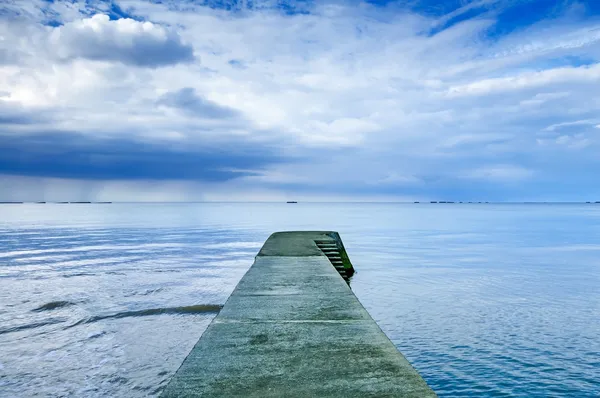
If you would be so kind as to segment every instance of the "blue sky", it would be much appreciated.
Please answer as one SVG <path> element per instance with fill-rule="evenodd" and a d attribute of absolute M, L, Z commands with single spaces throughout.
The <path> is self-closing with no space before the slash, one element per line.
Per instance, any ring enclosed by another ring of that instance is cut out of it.
<path fill-rule="evenodd" d="M 562 0 L 330 1 L 169 1 L 39 1 L 2 2 L 0 9 L 0 200 L 210 200 L 410 201 L 414 200 L 495 201 L 600 201 L 600 2 Z"/>

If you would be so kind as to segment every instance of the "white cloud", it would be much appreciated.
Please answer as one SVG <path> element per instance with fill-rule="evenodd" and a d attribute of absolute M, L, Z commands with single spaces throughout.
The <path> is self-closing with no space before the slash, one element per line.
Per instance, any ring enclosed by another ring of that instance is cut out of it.
<path fill-rule="evenodd" d="M 596 121 L 598 120 L 579 120 L 575 121 L 563 122 L 561 123 L 553 124 L 545 128 L 546 129 L 543 130 L 552 132 L 566 127 L 583 126 L 593 125 L 598 122 Z"/>
<path fill-rule="evenodd" d="M 329 122 L 315 121 L 308 123 L 304 126 L 299 126 L 290 131 L 298 135 L 306 145 L 313 146 L 329 145 L 350 146 L 355 146 L 360 144 L 365 139 L 365 135 L 375 132 L 380 128 L 376 123 L 366 120 L 354 118 L 341 118 Z"/>
<path fill-rule="evenodd" d="M 555 92 L 553 93 L 540 93 L 536 94 L 531 98 L 520 101 L 520 105 L 525 106 L 539 106 L 550 101 L 561 99 L 569 96 L 571 94 L 567 92 Z"/>
<path fill-rule="evenodd" d="M 541 31 L 537 30 L 533 30 L 524 34 L 517 43 L 513 42 L 511 46 L 495 54 L 494 57 L 505 57 L 515 55 L 531 54 L 536 55 L 560 51 L 560 52 L 579 49 L 597 44 L 600 40 L 600 26 L 597 24 L 580 28 L 570 27 L 566 29 L 562 26 L 554 27 L 550 26 L 544 27 Z M 547 35 L 542 36 L 543 32 Z"/>
<path fill-rule="evenodd" d="M 182 62 L 190 62 L 194 60 L 192 47 L 183 43 L 179 35 L 151 22 L 141 22 L 130 19 L 122 19 L 111 21 L 107 15 L 98 14 L 93 17 L 67 23 L 50 31 L 48 44 L 51 46 L 53 54 L 61 60 L 84 59 L 103 61 L 117 61 L 125 64 L 144 67 L 157 67 Z"/>
<path fill-rule="evenodd" d="M 463 21 L 433 36 L 424 33 L 469 10 L 469 6 L 441 19 L 371 6 L 317 5 L 306 15 L 285 15 L 272 10 L 231 13 L 188 3 L 170 2 L 120 1 L 119 5 L 147 23 L 130 19 L 110 20 L 106 15 L 89 16 L 89 3 L 56 3 L 47 6 L 64 25 L 56 28 L 41 25 L 42 16 L 28 5 L 30 17 L 0 25 L 0 51 L 11 63 L 0 64 L 0 101 L 26 113 L 51 113 L 51 120 L 10 126 L 10 133 L 30 134 L 48 129 L 72 131 L 96 137 L 120 137 L 128 140 L 194 148 L 199 142 L 220 145 L 224 151 L 257 143 L 282 154 L 283 161 L 265 166 L 258 174 L 226 183 L 275 191 L 286 183 L 307 186 L 326 168 L 335 180 L 356 188 L 379 185 L 418 185 L 435 191 L 438 180 L 450 181 L 475 179 L 502 182 L 535 178 L 539 173 L 510 160 L 547 156 L 546 149 L 567 168 L 569 146 L 577 145 L 582 153 L 594 150 L 599 138 L 589 134 L 576 138 L 578 132 L 562 131 L 560 126 L 579 120 L 596 120 L 598 105 L 595 87 L 600 80 L 600 46 L 590 21 L 583 25 L 557 20 L 553 26 L 542 23 L 490 41 L 485 32 L 495 23 L 493 16 Z M 579 55 L 586 51 L 588 65 L 567 65 L 564 56 Z M 567 145 L 558 143 L 559 136 L 574 136 Z M 40 46 L 45 35 L 52 46 Z"/>
<path fill-rule="evenodd" d="M 481 95 L 533 88 L 543 87 L 563 83 L 578 84 L 595 83 L 600 81 L 600 64 L 595 64 L 591 66 L 557 68 L 541 71 L 522 73 L 514 76 L 481 80 L 466 84 L 450 87 L 448 91 L 449 96 L 474 95 Z"/>
<path fill-rule="evenodd" d="M 493 165 L 489 166 L 485 166 L 468 172 L 463 175 L 464 178 L 470 179 L 490 181 L 509 182 L 517 182 L 528 179 L 534 176 L 534 171 L 523 167 L 512 165 Z"/>
<path fill-rule="evenodd" d="M 537 138 L 537 144 L 541 146 L 557 147 L 561 147 L 566 148 L 573 150 L 580 150 L 588 147 L 593 144 L 593 141 L 584 134 L 582 133 L 570 135 L 566 134 L 560 135 L 554 138 Z"/>
<path fill-rule="evenodd" d="M 511 134 L 480 133 L 481 134 L 463 134 L 453 135 L 449 138 L 439 144 L 439 147 L 446 148 L 452 148 L 459 147 L 464 145 L 468 145 L 490 143 L 500 140 L 504 140 L 512 138 Z"/>
<path fill-rule="evenodd" d="M 405 185 L 422 183 L 423 181 L 419 178 L 417 176 L 411 175 L 400 174 L 396 172 L 391 172 L 386 176 L 374 182 L 375 184 L 390 185 Z"/>

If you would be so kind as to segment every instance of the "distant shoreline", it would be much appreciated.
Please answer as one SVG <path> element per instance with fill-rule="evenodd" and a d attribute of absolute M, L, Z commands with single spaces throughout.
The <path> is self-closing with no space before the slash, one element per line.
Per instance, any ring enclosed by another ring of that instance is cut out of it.
<path fill-rule="evenodd" d="M 83 201 L 61 202 L 51 202 L 41 201 L 31 202 L 9 201 L 0 201 L 0 204 L 111 204 L 114 202 L 97 202 Z M 136 202 L 139 203 L 145 203 L 143 202 Z M 133 203 L 137 203 L 135 202 L 130 202 Z M 145 202 L 148 203 L 152 203 L 150 202 Z"/>
<path fill-rule="evenodd" d="M 499 205 L 522 204 L 600 204 L 600 201 L 563 202 L 552 202 L 548 201 L 542 202 L 501 202 L 479 201 L 387 201 L 340 201 L 336 202 L 332 201 L 302 201 L 306 204 L 422 204 L 490 204 Z M 246 202 L 242 201 L 192 201 L 186 202 L 182 201 L 174 202 L 160 202 L 142 201 L 134 202 L 90 201 L 0 201 L 0 204 L 92 204 L 212 204 L 224 203 L 235 204 L 270 204 L 283 203 L 280 201 L 250 201 Z M 295 203 L 299 203 L 296 201 L 287 201 L 283 204 Z"/>

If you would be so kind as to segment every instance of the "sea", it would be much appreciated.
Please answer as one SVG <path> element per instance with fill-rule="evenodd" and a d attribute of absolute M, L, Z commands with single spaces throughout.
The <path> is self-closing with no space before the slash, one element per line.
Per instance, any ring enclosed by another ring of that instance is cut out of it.
<path fill-rule="evenodd" d="M 356 271 L 349 285 L 380 327 L 440 397 L 600 397 L 600 204 L 300 203 L 123 203 L 101 204 L 0 204 L 0 397 L 139 397 L 158 396 L 249 267 L 262 244 L 272 232 L 291 230 L 338 230 Z"/>

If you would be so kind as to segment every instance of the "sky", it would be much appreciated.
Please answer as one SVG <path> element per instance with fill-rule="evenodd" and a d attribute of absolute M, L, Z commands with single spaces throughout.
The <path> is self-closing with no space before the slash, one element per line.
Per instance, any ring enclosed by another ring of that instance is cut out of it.
<path fill-rule="evenodd" d="M 600 199 L 600 0 L 406 0 L 402 1 L 204 0 L 43 1 L 7 0 L 0 3 L 0 201 L 296 201 L 593 201 Z"/>

